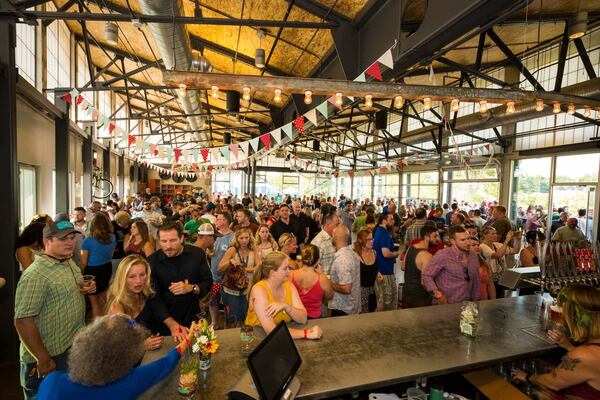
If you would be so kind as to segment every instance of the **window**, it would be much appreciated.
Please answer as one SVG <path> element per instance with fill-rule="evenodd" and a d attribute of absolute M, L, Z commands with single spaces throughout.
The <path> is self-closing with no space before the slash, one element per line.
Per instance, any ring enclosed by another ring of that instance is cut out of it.
<path fill-rule="evenodd" d="M 231 192 L 232 194 L 240 196 L 241 194 L 243 178 L 245 178 L 245 174 L 241 171 L 229 171 L 225 172 L 217 172 L 212 174 L 212 192 L 215 194 L 225 194 Z"/>
<path fill-rule="evenodd" d="M 437 201 L 439 196 L 439 191 L 438 184 L 439 174 L 437 171 L 425 172 L 403 173 L 402 189 L 402 203 L 407 204 L 412 200 L 420 201 L 424 200 L 429 201 Z"/>
<path fill-rule="evenodd" d="M 353 199 L 362 200 L 367 198 L 371 199 L 372 195 L 372 190 L 371 192 L 372 185 L 372 181 L 373 177 L 369 174 L 368 176 L 354 177 L 354 185 L 353 189 L 354 191 L 353 195 Z"/>
<path fill-rule="evenodd" d="M 512 189 L 512 199 L 510 205 L 509 215 L 513 221 L 518 221 L 518 217 L 523 215 L 523 211 L 526 211 L 530 205 L 536 206 L 540 206 L 547 211 L 549 204 L 550 186 L 551 164 L 551 157 L 546 158 L 517 160 L 513 161 L 511 191 Z"/>
<path fill-rule="evenodd" d="M 392 174 L 376 175 L 374 178 L 375 182 L 374 187 L 374 200 L 381 199 L 392 199 L 396 201 L 399 196 L 399 174 L 396 173 Z"/>
<path fill-rule="evenodd" d="M 24 24 L 16 24 L 16 49 L 15 53 L 16 59 L 16 64 L 19 69 L 19 75 L 35 87 L 35 66 L 36 62 L 35 57 L 35 48 L 36 44 L 35 35 L 35 26 Z"/>
<path fill-rule="evenodd" d="M 598 181 L 598 171 L 600 156 L 600 154 L 597 153 L 591 154 L 567 156 L 556 157 L 556 168 L 555 183 L 594 183 Z"/>
<path fill-rule="evenodd" d="M 47 80 L 46 86 L 51 89 L 60 87 L 67 88 L 71 87 L 70 77 L 70 31 L 66 24 L 62 21 L 54 21 L 48 25 L 46 38 L 47 42 L 47 64 L 46 68 Z M 48 92 L 47 96 L 50 101 L 54 103 L 54 92 Z M 48 3 L 49 11 L 56 11 L 52 3 Z"/>
<path fill-rule="evenodd" d="M 19 199 L 20 231 L 24 229 L 24 227 L 28 225 L 37 211 L 36 190 L 36 172 L 35 167 L 23 164 L 19 164 Z"/>

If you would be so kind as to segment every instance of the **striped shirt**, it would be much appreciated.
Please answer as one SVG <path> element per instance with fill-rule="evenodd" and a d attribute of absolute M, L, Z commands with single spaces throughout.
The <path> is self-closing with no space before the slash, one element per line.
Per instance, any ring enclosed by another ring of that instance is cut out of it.
<path fill-rule="evenodd" d="M 410 244 L 413 240 L 422 238 L 421 237 L 421 230 L 427 221 L 428 220 L 422 219 L 424 220 L 415 220 L 412 225 L 410 225 L 407 229 L 405 236 L 405 242 Z"/>
<path fill-rule="evenodd" d="M 83 279 L 80 270 L 71 259 L 63 263 L 51 261 L 41 256 L 36 256 L 33 263 L 25 270 L 17 285 L 15 301 L 15 319 L 32 318 L 39 331 L 43 343 L 51 356 L 56 356 L 66 351 L 72 344 L 75 335 L 85 324 L 85 301 L 79 290 L 79 282 Z M 20 362 L 25 363 L 32 363 L 36 360 L 26 347 L 25 343 L 21 340 L 20 353 Z"/>
<path fill-rule="evenodd" d="M 429 293 L 436 289 L 440 290 L 447 299 L 449 304 L 462 302 L 468 300 L 474 301 L 480 299 L 480 286 L 479 263 L 477 257 L 474 253 L 466 253 L 466 264 L 464 264 L 464 253 L 453 246 L 439 251 L 434 255 L 431 261 L 422 275 L 423 285 Z"/>

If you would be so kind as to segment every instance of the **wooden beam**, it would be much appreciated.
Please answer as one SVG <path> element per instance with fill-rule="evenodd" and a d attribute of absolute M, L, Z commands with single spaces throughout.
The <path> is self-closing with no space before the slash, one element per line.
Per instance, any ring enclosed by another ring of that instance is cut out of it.
<path fill-rule="evenodd" d="M 390 99 L 400 94 L 407 100 L 421 100 L 426 97 L 430 97 L 434 101 L 450 101 L 454 98 L 458 98 L 464 102 L 477 102 L 484 100 L 493 103 L 505 104 L 510 101 L 517 103 L 530 103 L 542 98 L 546 103 L 559 102 L 563 104 L 573 103 L 577 106 L 588 106 L 600 109 L 600 101 L 594 99 L 555 93 L 502 89 L 413 85 L 385 82 L 361 82 L 341 80 L 247 75 L 240 75 L 183 71 L 163 70 L 163 84 L 177 89 L 183 83 L 190 89 L 210 90 L 213 85 L 218 86 L 219 90 L 229 90 L 242 91 L 243 87 L 248 86 L 254 89 L 265 90 L 281 89 L 286 94 L 302 94 L 307 90 L 311 90 L 313 95 L 321 95 L 330 96 L 334 93 L 341 92 L 346 96 L 363 97 L 367 94 L 371 94 L 374 99 Z"/>

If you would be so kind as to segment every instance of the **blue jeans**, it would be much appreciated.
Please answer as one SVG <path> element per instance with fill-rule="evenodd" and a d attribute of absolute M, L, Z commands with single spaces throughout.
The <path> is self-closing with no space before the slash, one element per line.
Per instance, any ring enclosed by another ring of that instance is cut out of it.
<path fill-rule="evenodd" d="M 42 381 L 43 380 L 38 377 L 37 370 L 32 373 L 33 368 L 37 366 L 36 363 L 24 364 L 26 363 L 20 363 L 20 382 L 23 389 L 25 400 L 35 400 L 37 397 L 38 388 Z M 67 362 L 68 350 L 60 354 L 52 357 L 56 365 L 56 370 L 67 371 Z"/>
<path fill-rule="evenodd" d="M 222 287 L 221 292 L 222 300 L 225 307 L 226 324 L 230 325 L 238 323 L 243 324 L 246 318 L 248 307 L 247 295 L 245 294 L 237 296 L 229 294 L 224 292 Z"/>

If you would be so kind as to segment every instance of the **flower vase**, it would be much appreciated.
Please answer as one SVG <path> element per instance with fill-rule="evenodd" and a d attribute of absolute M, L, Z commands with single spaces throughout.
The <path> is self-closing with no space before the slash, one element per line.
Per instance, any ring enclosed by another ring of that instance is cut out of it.
<path fill-rule="evenodd" d="M 198 355 L 192 352 L 192 348 L 189 348 L 182 354 L 179 366 L 180 374 L 177 390 L 179 393 L 186 396 L 194 393 L 197 389 L 198 374 L 200 361 Z"/>
<path fill-rule="evenodd" d="M 205 371 L 210 369 L 212 364 L 211 358 L 211 354 L 201 354 L 199 360 L 199 369 Z"/>

